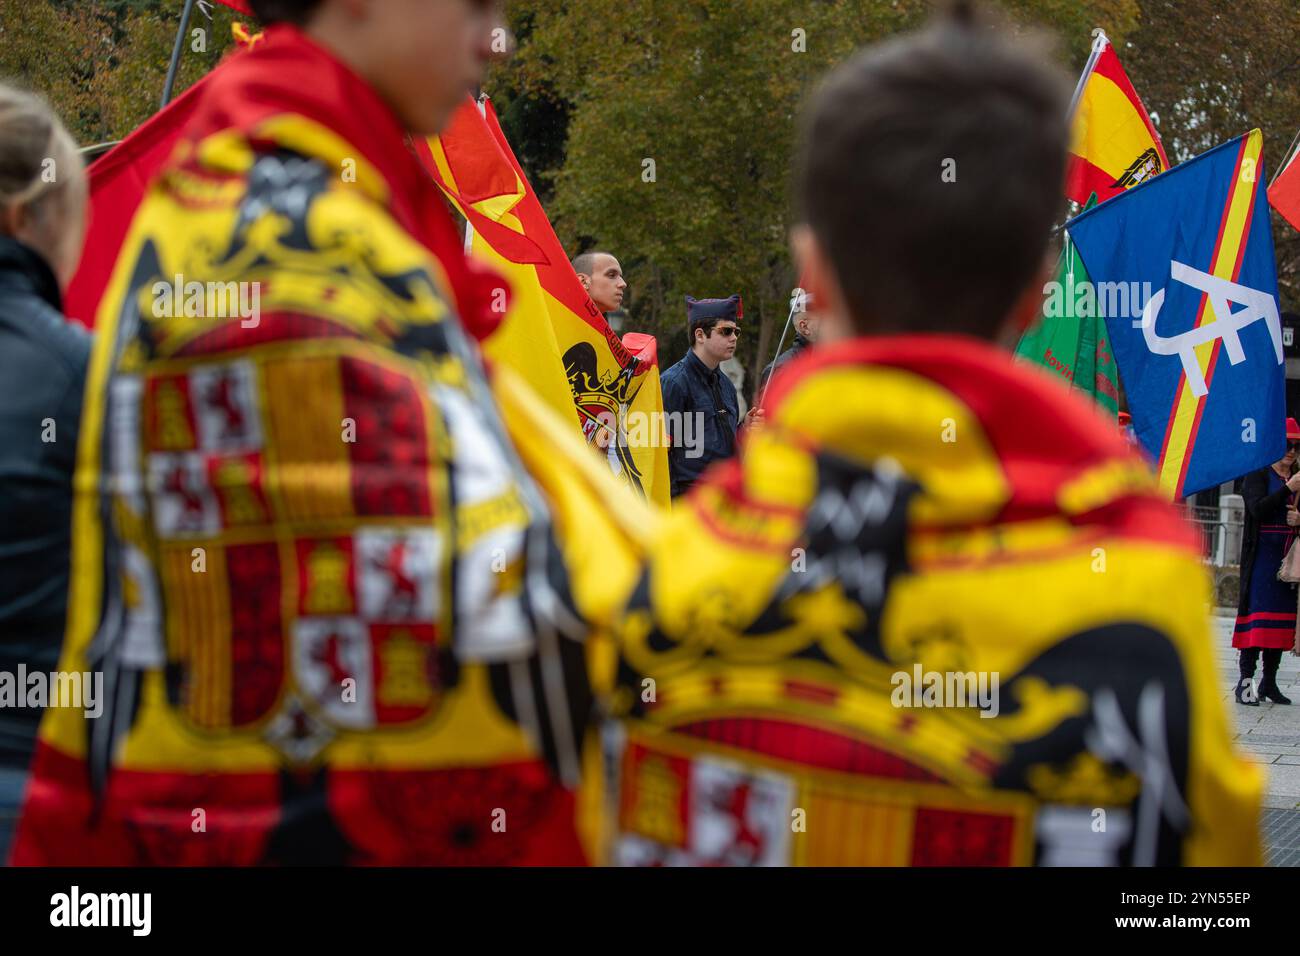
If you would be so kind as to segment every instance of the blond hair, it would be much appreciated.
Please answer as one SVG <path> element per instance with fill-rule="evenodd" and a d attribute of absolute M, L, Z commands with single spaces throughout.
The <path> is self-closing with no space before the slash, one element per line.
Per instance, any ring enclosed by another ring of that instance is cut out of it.
<path fill-rule="evenodd" d="M 79 204 L 84 201 L 86 186 L 83 164 L 76 144 L 57 116 L 44 100 L 35 95 L 0 82 L 0 207 L 24 206 L 42 214 L 50 201 L 57 201 L 60 213 L 77 207 L 68 203 L 70 199 Z"/>

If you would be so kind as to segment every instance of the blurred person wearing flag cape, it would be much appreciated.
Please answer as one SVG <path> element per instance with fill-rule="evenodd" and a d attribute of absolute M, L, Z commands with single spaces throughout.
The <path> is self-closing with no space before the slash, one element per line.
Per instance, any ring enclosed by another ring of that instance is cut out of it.
<path fill-rule="evenodd" d="M 472 0 L 251 0 L 265 38 L 223 64 L 202 86 L 176 148 L 138 207 L 96 316 L 75 480 L 71 593 L 60 670 L 104 673 L 103 720 L 66 707 L 45 713 L 12 862 L 25 865 L 474 864 L 580 864 L 592 858 L 574 787 L 589 756 L 582 748 L 590 702 L 582 610 L 635 570 L 614 543 L 652 523 L 587 452 L 570 424 L 546 415 L 531 392 L 503 368 L 485 369 L 477 342 L 494 330 L 506 284 L 467 257 L 439 192 L 411 148 L 411 138 L 434 135 L 481 77 L 500 23 L 497 3 Z"/>
<path fill-rule="evenodd" d="M 828 76 L 804 117 L 795 187 L 803 226 L 792 237 L 803 278 L 822 314 L 818 347 L 784 367 L 770 391 L 766 424 L 745 437 L 738 454 L 707 472 L 656 529 L 641 578 L 620 617 L 611 779 L 617 780 L 611 858 L 627 865 L 1258 865 L 1261 774 L 1233 752 L 1209 639 L 1208 587 L 1196 542 L 1109 421 L 1045 376 L 1017 364 L 1003 349 L 1038 312 L 1065 165 L 1068 90 L 1035 38 L 991 27 L 970 3 L 957 3 L 930 28 L 857 53 Z M 943 157 L 956 162 L 954 180 L 937 175 Z M 962 250 L 936 263 L 935 249 Z"/>

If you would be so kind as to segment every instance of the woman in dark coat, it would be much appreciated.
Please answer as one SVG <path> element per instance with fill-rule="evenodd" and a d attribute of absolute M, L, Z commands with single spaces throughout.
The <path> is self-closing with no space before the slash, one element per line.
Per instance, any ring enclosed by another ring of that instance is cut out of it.
<path fill-rule="evenodd" d="M 0 84 L 0 673 L 51 672 L 56 668 L 63 634 L 70 566 L 71 512 L 74 461 L 90 338 L 83 328 L 67 322 L 61 311 L 61 295 L 78 261 L 83 236 L 87 186 L 76 144 L 46 105 L 37 98 Z M 41 709 L 0 707 L 0 866 L 4 863 L 22 799 L 41 714 Z"/>
<path fill-rule="evenodd" d="M 1290 649 L 1295 642 L 1297 609 L 1297 586 L 1277 580 L 1278 567 L 1297 534 L 1300 516 L 1296 508 L 1296 494 L 1300 489 L 1300 473 L 1292 474 L 1300 447 L 1300 426 L 1292 417 L 1287 420 L 1287 452 L 1281 460 L 1246 477 L 1242 485 L 1245 513 L 1241 558 L 1240 599 L 1232 645 L 1240 650 L 1239 663 L 1240 674 L 1235 691 L 1236 702 L 1257 707 L 1261 698 L 1280 704 L 1291 704 L 1276 685 L 1276 676 L 1283 650 Z M 1263 677 L 1256 692 L 1252 679 L 1262 651 Z"/>

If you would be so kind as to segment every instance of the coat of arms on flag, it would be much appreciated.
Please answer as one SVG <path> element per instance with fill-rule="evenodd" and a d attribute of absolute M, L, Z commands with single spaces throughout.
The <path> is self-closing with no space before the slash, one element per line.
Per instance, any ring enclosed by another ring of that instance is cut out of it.
<path fill-rule="evenodd" d="M 1213 149 L 1165 175 L 1078 216 L 1067 226 L 1096 287 L 1130 406 L 1137 437 L 1156 462 L 1162 488 L 1174 498 L 1185 497 L 1281 459 L 1284 449 L 1285 394 L 1283 349 L 1273 245 L 1263 181 L 1262 134 L 1258 129 Z"/>

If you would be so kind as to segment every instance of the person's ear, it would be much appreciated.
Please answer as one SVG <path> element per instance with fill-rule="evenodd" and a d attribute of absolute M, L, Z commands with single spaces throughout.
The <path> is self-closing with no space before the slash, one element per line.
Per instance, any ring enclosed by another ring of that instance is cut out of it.
<path fill-rule="evenodd" d="M 590 278 L 586 275 L 582 273 L 576 273 L 585 290 L 590 291 Z"/>

